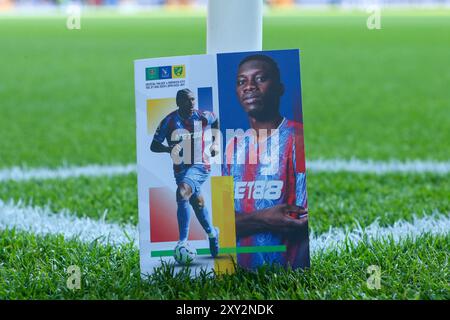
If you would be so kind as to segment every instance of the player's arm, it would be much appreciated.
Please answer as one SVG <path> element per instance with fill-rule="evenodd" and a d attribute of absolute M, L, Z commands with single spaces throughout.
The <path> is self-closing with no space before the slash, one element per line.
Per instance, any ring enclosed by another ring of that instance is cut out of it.
<path fill-rule="evenodd" d="M 166 118 L 161 121 L 161 122 L 157 128 L 152 141 L 150 148 L 151 151 L 157 153 L 167 153 L 171 154 L 172 148 L 163 144 L 163 143 L 166 139 L 166 137 L 168 133 L 168 127 L 167 118 Z"/>
<path fill-rule="evenodd" d="M 302 232 L 307 225 L 307 212 L 303 207 L 285 204 L 281 204 L 265 209 L 255 211 L 249 214 L 236 214 L 236 231 L 237 237 L 245 237 L 256 233 L 269 232 L 287 234 Z M 300 216 L 300 218 L 293 218 L 292 215 Z"/>
<path fill-rule="evenodd" d="M 219 124 L 217 119 L 211 124 L 212 134 L 212 143 L 210 149 L 211 156 L 215 157 L 214 156 L 220 151 L 220 144 L 219 146 L 220 141 Z"/>
<path fill-rule="evenodd" d="M 150 147 L 150 149 L 151 151 L 157 153 L 171 153 L 172 148 L 168 146 L 167 146 L 160 142 L 154 139 L 153 140 Z"/>

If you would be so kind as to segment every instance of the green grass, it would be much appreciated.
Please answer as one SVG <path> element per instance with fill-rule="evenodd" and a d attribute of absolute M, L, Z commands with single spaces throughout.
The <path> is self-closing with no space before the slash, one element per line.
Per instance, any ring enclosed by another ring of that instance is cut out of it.
<path fill-rule="evenodd" d="M 415 175 L 393 174 L 387 175 L 332 173 L 308 173 L 308 199 L 310 215 L 310 225 L 314 231 L 320 233 L 328 230 L 329 226 L 344 227 L 357 227 L 356 222 L 365 227 L 378 219 L 382 226 L 390 225 L 400 219 L 409 220 L 413 214 L 420 216 L 431 213 L 436 210 L 442 213 L 450 212 L 450 203 L 447 196 L 450 192 L 449 175 Z M 77 215 L 100 219 L 107 209 L 107 221 L 136 224 L 138 220 L 136 175 L 132 174 L 126 176 L 109 178 L 80 178 L 76 179 L 18 182 L 5 182 L 0 185 L 0 199 L 6 201 L 13 198 L 16 202 L 21 200 L 26 204 L 50 207 L 52 211 L 57 212 L 67 209 Z"/>
<path fill-rule="evenodd" d="M 333 11 L 271 12 L 264 21 L 264 49 L 300 48 L 307 158 L 414 159 L 449 161 L 450 119 L 448 112 L 450 105 L 450 63 L 450 10 L 393 10 L 382 12 L 382 30 L 370 31 L 366 28 L 366 13 Z M 118 17 L 111 13 L 83 16 L 81 31 L 67 31 L 64 18 L 0 18 L 0 168 L 118 163 L 130 163 L 136 161 L 133 60 L 151 57 L 205 53 L 206 19 L 202 12 L 172 13 L 153 12 L 132 17 Z M 36 236 L 29 233 L 1 230 L 0 235 L 0 299 L 145 299 L 227 299 L 450 299 L 448 258 L 449 236 L 425 236 L 398 245 L 388 242 L 360 245 L 353 250 L 340 253 L 328 252 L 313 257 L 311 269 L 304 271 L 262 270 L 256 274 L 239 270 L 236 274 L 212 279 L 206 275 L 190 280 L 183 274 L 173 275 L 170 268 L 161 269 L 148 280 L 140 279 L 138 250 L 131 246 L 114 248 L 65 240 L 60 236 Z M 420 216 L 438 210 L 445 215 L 449 213 L 450 175 L 355 174 L 341 173 L 308 173 L 310 225 L 316 233 L 325 232 L 331 226 L 353 228 L 357 220 L 363 228 L 378 219 L 382 226 L 390 225 L 399 219 L 411 220 L 414 213 Z M 78 215 L 99 219 L 107 209 L 107 221 L 137 224 L 136 175 L 130 176 L 0 183 L 0 199 L 22 201 L 38 206 L 48 205 L 55 212 L 66 209 Z M 82 290 L 73 292 L 66 287 L 67 267 L 74 264 L 80 266 L 82 273 Z M 366 285 L 368 265 L 379 265 L 382 271 L 382 290 L 369 290 Z"/>
<path fill-rule="evenodd" d="M 130 223 L 137 224 L 138 219 L 137 208 L 137 181 L 135 173 L 127 176 L 108 178 L 75 178 L 64 180 L 32 181 L 26 182 L 8 182 L 0 184 L 0 197 L 5 201 L 9 199 L 13 199 L 17 202 L 22 199 L 25 204 L 40 206 L 49 206 L 53 212 L 57 212 L 66 209 L 79 216 L 84 216 L 96 219 L 100 219 L 107 209 L 106 220 L 123 223 Z"/>
<path fill-rule="evenodd" d="M 162 267 L 150 279 L 142 280 L 140 276 L 138 251 L 129 246 L 116 248 L 100 246 L 94 243 L 84 245 L 74 241 L 64 241 L 62 237 L 38 237 L 12 231 L 1 231 L 0 236 L 0 297 L 8 299 L 178 299 L 450 299 L 449 285 L 448 252 L 450 237 L 431 237 L 426 235 L 415 241 L 406 241 L 400 245 L 395 245 L 389 242 L 376 242 L 371 245 L 364 244 L 343 253 L 326 252 L 313 257 L 311 269 L 304 271 L 288 271 L 272 268 L 264 268 L 255 273 L 238 270 L 237 274 L 214 277 L 206 272 L 196 279 L 189 279 L 187 272 L 175 275 L 170 267 Z M 371 264 L 381 267 L 381 290 L 375 290 L 367 288 L 367 269 Z M 81 270 L 81 289 L 73 291 L 67 288 L 66 283 L 69 276 L 66 271 L 70 265 L 78 265 Z"/>
<path fill-rule="evenodd" d="M 125 162 L 135 161 L 134 118 L 133 60 L 140 58 L 205 53 L 205 17 L 192 17 L 167 19 L 152 17 L 147 19 L 119 18 L 85 18 L 79 31 L 66 30 L 64 19 L 5 19 L 0 21 L 0 59 L 2 66 L 0 77 L 1 114 L 0 121 L 0 166 L 5 167 L 21 164 L 59 166 L 63 160 L 73 164 Z M 404 17 L 383 16 L 381 31 L 366 30 L 364 16 L 339 16 L 319 17 L 270 17 L 265 18 L 264 49 L 300 48 L 302 52 L 302 74 L 307 158 L 355 157 L 381 159 L 447 159 L 450 121 L 447 111 L 450 105 L 450 92 L 446 86 L 450 81 L 450 66 L 447 61 L 450 50 L 450 21 L 447 17 L 431 16 Z"/>

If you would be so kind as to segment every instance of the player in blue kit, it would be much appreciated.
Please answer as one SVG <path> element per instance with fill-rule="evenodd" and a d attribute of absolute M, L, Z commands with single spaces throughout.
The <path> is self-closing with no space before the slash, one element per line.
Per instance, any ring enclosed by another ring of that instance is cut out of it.
<path fill-rule="evenodd" d="M 218 119 L 212 112 L 195 110 L 195 97 L 189 89 L 182 89 L 177 92 L 176 99 L 178 110 L 172 112 L 162 120 L 157 129 L 150 148 L 153 152 L 170 154 L 173 160 L 173 167 L 177 188 L 176 194 L 177 208 L 177 214 L 180 242 L 186 242 L 189 234 L 190 212 L 189 204 L 191 205 L 202 227 L 208 235 L 211 255 L 215 258 L 219 250 L 218 229 L 213 226 L 200 189 L 202 184 L 206 181 L 210 173 L 210 167 L 204 151 L 205 147 L 203 136 L 206 129 L 218 129 Z M 215 145 L 213 144 L 210 149 L 211 155 L 214 156 Z M 166 139 L 168 145 L 163 144 Z"/>

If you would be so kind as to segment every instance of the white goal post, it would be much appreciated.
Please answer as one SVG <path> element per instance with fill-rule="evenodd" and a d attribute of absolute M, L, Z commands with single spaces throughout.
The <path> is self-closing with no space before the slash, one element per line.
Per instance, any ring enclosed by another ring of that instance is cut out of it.
<path fill-rule="evenodd" d="M 208 0 L 207 27 L 207 53 L 212 54 L 224 52 L 241 51 L 258 51 L 262 50 L 263 0 Z"/>

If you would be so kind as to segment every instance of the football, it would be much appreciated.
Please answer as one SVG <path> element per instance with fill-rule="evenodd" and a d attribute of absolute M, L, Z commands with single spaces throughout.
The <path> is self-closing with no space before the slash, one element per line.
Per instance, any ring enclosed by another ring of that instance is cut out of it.
<path fill-rule="evenodd" d="M 175 248 L 174 253 L 174 257 L 175 259 L 178 263 L 183 265 L 191 263 L 195 260 L 197 254 L 195 249 L 190 246 L 187 242 L 178 242 L 177 246 Z"/>

